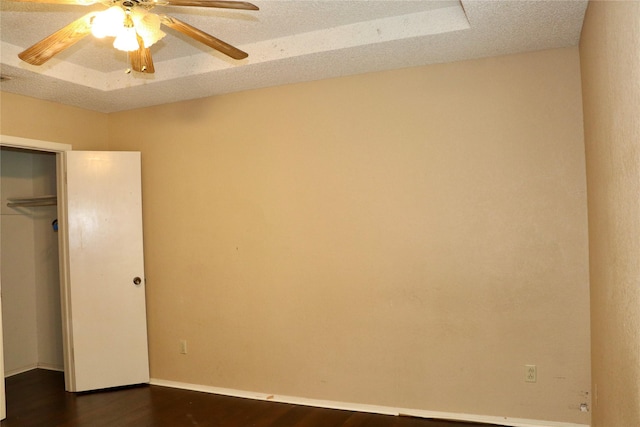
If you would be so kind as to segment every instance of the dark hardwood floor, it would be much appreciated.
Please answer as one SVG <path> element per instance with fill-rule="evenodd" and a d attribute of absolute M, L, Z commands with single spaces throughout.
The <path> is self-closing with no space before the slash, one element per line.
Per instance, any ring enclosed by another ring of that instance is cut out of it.
<path fill-rule="evenodd" d="M 64 378 L 61 372 L 41 370 L 32 371 L 6 378 L 7 418 L 1 423 L 1 427 L 133 427 L 156 426 L 179 427 L 184 426 L 217 427 L 472 427 L 489 426 L 476 424 L 380 415 L 317 408 L 221 396 L 205 393 L 148 385 L 87 393 L 68 393 L 64 391 Z"/>

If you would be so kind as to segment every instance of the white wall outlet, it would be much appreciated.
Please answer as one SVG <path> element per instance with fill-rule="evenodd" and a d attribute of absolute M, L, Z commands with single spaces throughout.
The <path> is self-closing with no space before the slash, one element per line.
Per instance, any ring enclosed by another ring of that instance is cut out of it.
<path fill-rule="evenodd" d="M 180 354 L 187 354 L 187 341 L 185 340 L 180 340 Z"/>
<path fill-rule="evenodd" d="M 533 383 L 537 382 L 537 366 L 535 365 L 525 365 L 525 381 Z"/>

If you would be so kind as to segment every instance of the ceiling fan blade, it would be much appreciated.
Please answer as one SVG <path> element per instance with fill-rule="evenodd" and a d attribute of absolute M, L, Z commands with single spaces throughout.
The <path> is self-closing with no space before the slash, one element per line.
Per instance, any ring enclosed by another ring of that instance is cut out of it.
<path fill-rule="evenodd" d="M 68 48 L 90 33 L 91 29 L 91 21 L 96 12 L 92 12 L 87 14 L 52 34 L 17 55 L 24 61 L 33 65 L 41 65 L 60 52 Z"/>
<path fill-rule="evenodd" d="M 253 4 L 242 1 L 229 1 L 207 0 L 152 0 L 152 2 L 159 5 L 178 6 L 192 6 L 201 7 L 224 8 L 229 9 L 252 10 L 259 10 L 259 8 Z M 68 0 L 61 0 L 66 1 Z"/>
<path fill-rule="evenodd" d="M 160 17 L 163 24 L 196 40 L 234 59 L 243 59 L 249 56 L 247 53 L 192 26 L 175 18 L 165 15 L 161 15 Z"/>
<path fill-rule="evenodd" d="M 130 52 L 131 67 L 134 71 L 146 73 L 150 74 L 155 72 L 154 66 L 151 54 L 149 48 L 145 48 L 142 38 L 139 36 L 137 36 L 138 42 L 140 46 L 138 50 Z"/>

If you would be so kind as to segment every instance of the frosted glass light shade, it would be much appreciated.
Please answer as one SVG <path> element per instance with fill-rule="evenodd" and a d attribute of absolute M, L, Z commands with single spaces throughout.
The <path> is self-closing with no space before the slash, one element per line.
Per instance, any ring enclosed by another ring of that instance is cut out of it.
<path fill-rule="evenodd" d="M 166 35 L 160 28 L 161 21 L 159 16 L 148 12 L 139 6 L 125 11 L 121 6 L 117 5 L 99 13 L 93 18 L 91 31 L 94 36 L 98 38 L 109 37 L 115 37 L 113 45 L 116 49 L 126 51 L 133 51 L 139 49 L 138 35 L 140 37 L 145 48 L 148 48 Z"/>
<path fill-rule="evenodd" d="M 116 37 L 114 41 L 113 46 L 117 49 L 123 51 L 134 51 L 139 49 L 139 45 L 137 40 L 136 31 L 134 27 L 125 27 L 123 26 Z"/>
<path fill-rule="evenodd" d="M 143 9 L 138 8 L 133 11 L 131 15 L 137 34 L 143 39 L 144 47 L 148 48 L 166 35 L 163 31 L 160 30 L 161 23 L 159 15 L 149 13 Z"/>
<path fill-rule="evenodd" d="M 94 36 L 98 38 L 109 37 L 116 37 L 121 29 L 124 27 L 125 15 L 125 11 L 119 6 L 113 6 L 108 9 L 97 14 L 93 20 L 92 23 L 91 31 Z"/>

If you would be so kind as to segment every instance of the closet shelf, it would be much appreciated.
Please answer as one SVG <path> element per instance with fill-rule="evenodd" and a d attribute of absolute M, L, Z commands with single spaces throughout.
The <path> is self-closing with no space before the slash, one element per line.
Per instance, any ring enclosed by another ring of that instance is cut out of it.
<path fill-rule="evenodd" d="M 49 206 L 53 206 L 57 205 L 57 195 L 44 195 L 46 196 L 41 196 L 18 198 L 8 198 L 7 207 L 30 207 Z"/>

